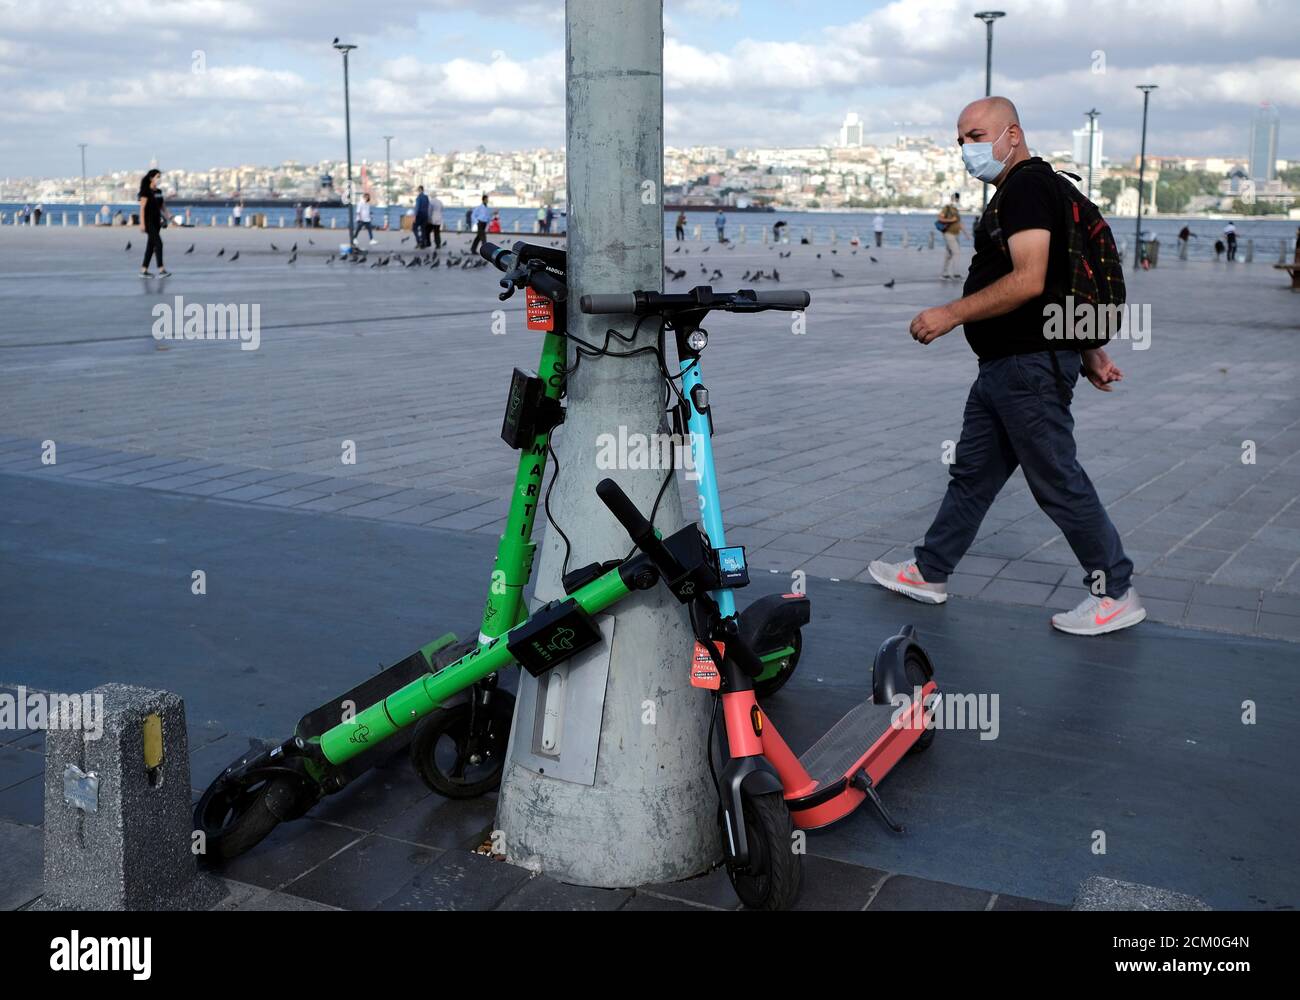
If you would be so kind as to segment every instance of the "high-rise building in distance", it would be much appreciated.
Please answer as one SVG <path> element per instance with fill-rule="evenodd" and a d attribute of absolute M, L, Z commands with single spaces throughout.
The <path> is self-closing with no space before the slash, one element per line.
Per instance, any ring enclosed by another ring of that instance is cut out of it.
<path fill-rule="evenodd" d="M 1084 167 L 1088 166 L 1089 138 L 1089 124 L 1086 119 L 1081 129 L 1072 130 L 1073 146 L 1072 154 L 1074 163 Z M 1099 124 L 1093 133 L 1092 164 L 1094 170 L 1100 170 L 1102 161 L 1102 141 L 1103 131 Z"/>
<path fill-rule="evenodd" d="M 857 112 L 848 112 L 840 131 L 839 146 L 844 147 L 860 147 L 864 145 L 864 125 Z"/>
<path fill-rule="evenodd" d="M 1263 102 L 1255 112 L 1252 120 L 1249 159 L 1249 172 L 1251 179 L 1259 181 L 1268 181 L 1276 178 L 1276 164 L 1280 124 L 1280 117 L 1276 108 L 1270 102 Z"/>

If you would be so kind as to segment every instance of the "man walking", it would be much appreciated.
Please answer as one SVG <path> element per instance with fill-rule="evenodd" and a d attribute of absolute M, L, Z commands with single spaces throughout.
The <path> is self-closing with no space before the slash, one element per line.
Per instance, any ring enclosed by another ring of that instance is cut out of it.
<path fill-rule="evenodd" d="M 1094 487 L 1077 460 L 1070 403 L 1079 372 L 1104 392 L 1123 377 L 1104 349 L 1081 351 L 1045 336 L 1045 307 L 1064 303 L 1067 263 L 1064 252 L 1067 233 L 1060 181 L 1042 160 L 1030 155 L 1014 104 L 1002 97 L 988 97 L 967 105 L 958 119 L 958 142 L 969 174 L 998 188 L 973 233 L 975 249 L 961 299 L 922 311 L 911 321 L 910 334 L 919 344 L 929 344 L 960 325 L 979 360 L 979 372 L 966 403 L 960 439 L 944 500 L 913 561 L 894 564 L 874 561 L 868 570 L 880 585 L 928 604 L 947 601 L 946 580 L 973 542 L 982 521 L 998 493 L 1017 468 L 1021 468 L 1036 502 L 1061 530 L 1083 568 L 1089 596 L 1072 611 L 1052 616 L 1053 627 L 1075 635 L 1096 635 L 1136 625 L 1147 613 L 1130 581 L 1133 567 Z"/>
<path fill-rule="evenodd" d="M 417 249 L 424 249 L 429 246 L 428 235 L 430 202 L 422 185 L 417 187 L 417 194 L 414 205 L 414 212 L 413 227 Z"/>
<path fill-rule="evenodd" d="M 945 247 L 945 253 L 941 275 L 943 279 L 960 279 L 959 262 L 959 236 L 962 231 L 960 213 L 956 203 L 959 199 L 959 193 L 954 193 L 953 200 L 946 204 L 941 211 L 938 218 Z"/>
<path fill-rule="evenodd" d="M 433 239 L 433 248 L 436 250 L 441 248 L 441 230 L 443 226 L 443 204 L 435 193 L 429 202 L 429 212 L 428 219 Z M 426 235 L 426 248 L 429 244 Z"/>
<path fill-rule="evenodd" d="M 874 217 L 873 222 L 873 229 L 875 246 L 878 248 L 882 246 L 883 237 L 885 225 L 885 221 L 882 214 L 877 213 Z"/>
<path fill-rule="evenodd" d="M 488 195 L 484 194 L 479 205 L 474 207 L 471 218 L 476 230 L 469 252 L 472 255 L 476 254 L 480 245 L 486 241 L 486 230 L 491 218 L 491 212 L 488 205 Z"/>
<path fill-rule="evenodd" d="M 720 208 L 715 218 L 715 224 L 719 243 L 726 243 L 725 235 L 726 217 L 723 211 Z"/>
<path fill-rule="evenodd" d="M 1227 260 L 1231 261 L 1235 261 L 1237 252 L 1237 235 L 1235 226 L 1231 221 L 1223 229 L 1227 245 Z"/>
<path fill-rule="evenodd" d="M 372 225 L 372 206 L 370 193 L 366 192 L 357 207 L 357 219 L 355 231 L 352 235 L 354 244 L 359 236 L 362 228 L 366 229 L 369 239 L 369 243 L 372 247 L 377 244 Z"/>

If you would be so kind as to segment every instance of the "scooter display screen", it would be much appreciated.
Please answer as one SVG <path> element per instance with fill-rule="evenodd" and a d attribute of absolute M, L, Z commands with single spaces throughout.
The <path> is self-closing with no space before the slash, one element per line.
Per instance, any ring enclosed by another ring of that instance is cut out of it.
<path fill-rule="evenodd" d="M 745 551 L 743 546 L 728 546 L 716 550 L 721 583 L 724 588 L 732 588 L 743 587 L 749 583 L 749 579 L 745 557 Z"/>

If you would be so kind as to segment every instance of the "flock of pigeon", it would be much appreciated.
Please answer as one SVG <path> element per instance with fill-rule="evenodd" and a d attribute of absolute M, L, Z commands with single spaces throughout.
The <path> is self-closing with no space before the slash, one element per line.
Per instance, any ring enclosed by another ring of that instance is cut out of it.
<path fill-rule="evenodd" d="M 441 266 L 448 269 L 470 270 L 488 266 L 488 261 L 475 255 L 455 252 L 448 247 L 444 255 L 442 250 L 417 251 L 408 258 L 400 250 L 376 256 L 371 262 L 367 253 L 359 250 L 346 255 L 331 253 L 324 261 L 329 266 L 337 261 L 345 261 L 354 266 L 364 265 L 368 260 L 370 268 L 386 267 L 394 263 L 403 268 L 425 268 L 433 270 Z M 774 266 L 770 272 L 760 269 L 745 272 L 740 280 L 752 283 L 763 281 L 781 282 L 780 273 Z M 711 269 L 701 262 L 700 271 L 711 283 L 724 277 L 723 271 L 716 267 Z M 665 266 L 664 271 L 671 281 L 679 281 L 687 275 L 687 269 Z M 287 264 L 291 265 L 297 262 L 299 245 L 296 241 L 289 250 Z M 782 251 L 773 247 L 781 260 L 791 257 L 793 250 Z M 677 245 L 672 254 L 690 254 L 690 249 Z M 832 266 L 830 275 L 836 280 L 846 276 Z M 241 251 L 237 250 L 226 260 L 233 263 L 239 259 Z M 891 288 L 895 287 L 895 278 L 890 278 L 882 287 Z M 223 246 L 215 256 L 223 259 L 227 250 Z M 273 240 L 269 245 L 272 252 L 281 252 Z M 733 251 L 737 245 L 729 241 L 722 245 Z M 188 255 L 195 251 L 196 244 L 191 244 L 184 254 Z M 871 264 L 879 264 L 877 257 L 867 254 Z M 712 246 L 706 244 L 699 252 L 708 253 Z M 133 244 L 128 240 L 124 249 L 130 251 Z M 855 248 L 849 254 L 855 257 L 858 252 Z M 408 235 L 400 240 L 405 244 L 409 239 Z M 830 249 L 832 255 L 838 254 L 838 249 Z M 822 258 L 822 252 L 816 253 L 817 260 Z M 308 238 L 307 242 L 314 246 L 314 240 Z"/>

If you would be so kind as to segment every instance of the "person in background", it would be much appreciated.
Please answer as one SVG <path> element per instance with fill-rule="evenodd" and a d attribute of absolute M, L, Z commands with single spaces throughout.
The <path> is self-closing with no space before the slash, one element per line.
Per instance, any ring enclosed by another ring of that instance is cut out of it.
<path fill-rule="evenodd" d="M 978 373 L 965 405 L 962 428 L 943 501 L 913 559 L 891 564 L 877 559 L 868 570 L 879 585 L 925 603 L 946 603 L 948 578 L 976 538 L 987 512 L 1010 477 L 1020 468 L 1037 505 L 1057 525 L 1084 571 L 1089 595 L 1073 610 L 1052 615 L 1051 626 L 1070 635 L 1094 636 L 1137 625 L 1147 613 L 1131 582 L 1133 566 L 1095 488 L 1078 460 L 1070 403 L 1080 375 L 1103 392 L 1124 377 L 1103 348 L 1084 350 L 1051 339 L 1045 331 L 1045 309 L 1064 304 L 1069 284 L 1068 257 L 1060 251 L 1068 237 L 1059 180 L 1047 163 L 1031 154 L 1014 103 L 996 95 L 970 103 L 958 116 L 957 139 L 968 174 L 997 188 L 974 233 L 975 250 L 961 298 L 922 311 L 910 322 L 911 337 L 926 346 L 960 325 L 978 360 Z"/>
<path fill-rule="evenodd" d="M 494 211 L 487 228 L 487 232 L 496 234 L 501 232 L 502 230 L 501 224 L 499 216 L 499 212 Z"/>
<path fill-rule="evenodd" d="M 545 235 L 548 231 L 547 211 L 545 206 L 541 206 L 538 210 L 536 215 L 538 232 Z"/>
<path fill-rule="evenodd" d="M 1214 249 L 1216 262 L 1220 260 L 1225 250 L 1225 245 L 1222 240 L 1216 240 L 1214 244 Z"/>
<path fill-rule="evenodd" d="M 374 234 L 372 223 L 372 206 L 370 193 L 366 192 L 357 207 L 357 219 L 356 228 L 352 236 L 354 243 L 359 235 L 362 228 L 366 229 L 369 239 L 369 245 L 373 246 L 377 244 Z"/>
<path fill-rule="evenodd" d="M 308 204 L 303 209 L 303 221 L 305 225 L 309 229 L 313 227 L 313 223 L 314 209 L 312 205 Z"/>
<path fill-rule="evenodd" d="M 684 211 L 680 211 L 677 217 L 675 225 L 675 234 L 677 242 L 682 242 L 685 238 L 685 229 L 687 221 L 687 217 Z"/>
<path fill-rule="evenodd" d="M 484 194 L 479 205 L 475 206 L 470 213 L 470 220 L 475 228 L 475 235 L 469 251 L 471 255 L 477 254 L 480 245 L 485 241 L 487 226 L 491 219 L 491 211 L 488 205 L 489 200 L 488 195 Z"/>
<path fill-rule="evenodd" d="M 957 204 L 960 195 L 954 192 L 953 199 L 942 208 L 938 218 L 945 247 L 945 253 L 941 275 L 943 279 L 955 279 L 959 280 L 963 277 L 959 272 L 959 236 L 963 229 L 959 210 Z"/>
<path fill-rule="evenodd" d="M 555 210 L 549 202 L 545 207 L 545 232 L 550 235 L 553 231 L 555 216 Z"/>
<path fill-rule="evenodd" d="M 882 214 L 877 213 L 873 220 L 873 227 L 875 246 L 880 247 L 882 246 L 885 221 Z"/>
<path fill-rule="evenodd" d="M 142 278 L 153 277 L 149 269 L 152 258 L 156 256 L 159 277 L 167 277 L 170 273 L 165 268 L 163 258 L 163 245 L 160 233 L 164 217 L 175 220 L 165 205 L 164 196 L 159 188 L 161 171 L 155 168 L 148 171 L 141 180 L 138 193 L 140 212 L 140 231 L 147 235 L 146 247 L 140 273 Z"/>
<path fill-rule="evenodd" d="M 304 213 L 304 206 L 301 202 L 295 203 L 295 228 L 303 228 L 305 216 Z"/>
<path fill-rule="evenodd" d="M 1189 239 L 1197 236 L 1190 231 L 1189 226 L 1184 225 L 1179 232 L 1177 237 L 1178 243 L 1178 259 L 1183 260 L 1187 260 Z"/>
<path fill-rule="evenodd" d="M 434 249 L 441 249 L 441 231 L 443 224 L 443 204 L 436 194 L 429 201 L 429 225 L 432 233 Z M 429 244 L 426 238 L 426 246 Z"/>
<path fill-rule="evenodd" d="M 715 218 L 715 222 L 718 238 L 718 242 L 722 243 L 726 242 L 725 234 L 726 216 L 720 208 Z"/>
<path fill-rule="evenodd" d="M 1232 222 L 1228 222 L 1223 231 L 1226 240 L 1227 254 L 1227 261 L 1236 261 L 1237 245 L 1237 235 L 1235 226 Z"/>
<path fill-rule="evenodd" d="M 413 226 L 416 249 L 423 249 L 429 247 L 428 234 L 430 202 L 423 185 L 417 187 L 417 195 L 415 199 Z"/>
<path fill-rule="evenodd" d="M 778 220 L 773 226 L 773 237 L 774 243 L 781 244 L 787 224 L 785 220 Z"/>
<path fill-rule="evenodd" d="M 43 204 L 39 203 L 33 208 L 33 224 L 39 226 L 44 209 Z"/>
<path fill-rule="evenodd" d="M 233 212 L 235 227 L 239 228 L 242 224 L 243 205 L 241 200 L 234 205 Z"/>

